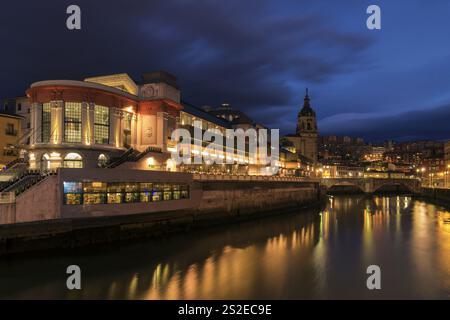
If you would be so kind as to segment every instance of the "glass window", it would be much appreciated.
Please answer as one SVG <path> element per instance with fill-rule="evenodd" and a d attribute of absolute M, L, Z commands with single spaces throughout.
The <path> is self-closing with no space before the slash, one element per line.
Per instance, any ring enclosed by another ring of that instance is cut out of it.
<path fill-rule="evenodd" d="M 83 184 L 83 192 L 87 193 L 104 192 L 102 193 L 106 192 L 106 183 L 102 182 L 86 182 L 84 183 Z"/>
<path fill-rule="evenodd" d="M 172 196 L 174 200 L 176 200 L 180 199 L 181 195 L 180 189 L 180 185 L 177 184 L 173 184 L 172 187 Z"/>
<path fill-rule="evenodd" d="M 114 182 L 112 183 L 108 183 L 107 186 L 107 191 L 110 192 L 124 192 L 125 190 L 125 183 L 120 183 Z"/>
<path fill-rule="evenodd" d="M 70 143 L 81 143 L 82 131 L 82 108 L 81 103 L 70 102 L 66 102 L 64 112 L 64 141 Z"/>
<path fill-rule="evenodd" d="M 125 193 L 125 203 L 130 203 L 139 202 L 140 198 L 139 193 Z"/>
<path fill-rule="evenodd" d="M 82 183 L 80 182 L 63 182 L 63 185 L 64 193 L 81 193 L 82 191 Z"/>
<path fill-rule="evenodd" d="M 188 199 L 189 197 L 189 186 L 187 185 L 181 185 L 181 199 Z"/>
<path fill-rule="evenodd" d="M 66 168 L 83 168 L 83 163 L 81 155 L 80 155 L 77 153 L 70 153 L 65 156 L 63 165 L 65 169 Z"/>
<path fill-rule="evenodd" d="M 44 103 L 42 109 L 42 114 L 41 135 L 41 139 L 43 143 L 48 143 L 50 142 L 51 130 L 51 104 L 49 103 Z"/>
<path fill-rule="evenodd" d="M 152 191 L 144 191 L 146 192 L 141 192 L 140 195 L 140 202 L 150 202 L 152 201 L 151 192 Z"/>
<path fill-rule="evenodd" d="M 70 205 L 80 205 L 82 202 L 82 194 L 64 194 L 65 204 Z"/>
<path fill-rule="evenodd" d="M 109 144 L 109 108 L 103 106 L 95 105 L 94 110 L 94 142 L 97 144 Z"/>
<path fill-rule="evenodd" d="M 106 203 L 106 194 L 102 193 L 84 193 L 83 198 L 84 205 L 85 204 L 102 204 Z"/>
<path fill-rule="evenodd" d="M 108 193 L 107 196 L 107 203 L 110 204 L 118 204 L 123 202 L 122 199 L 122 193 Z"/>
<path fill-rule="evenodd" d="M 163 197 L 163 192 L 164 186 L 160 184 L 155 184 L 153 188 L 152 197 L 152 201 L 161 201 Z"/>
<path fill-rule="evenodd" d="M 109 204 L 132 203 L 138 202 L 147 203 L 158 201 L 163 201 L 183 199 L 189 198 L 189 186 L 185 184 L 167 183 L 155 183 L 111 182 L 107 183 L 103 182 L 67 182 L 63 182 L 64 198 L 64 204 L 72 205 L 89 204 Z"/>
<path fill-rule="evenodd" d="M 137 192 L 138 190 L 138 186 L 140 186 L 136 183 L 126 183 L 125 187 L 125 191 L 128 192 Z"/>
<path fill-rule="evenodd" d="M 78 182 L 63 182 L 64 198 L 64 203 L 68 205 L 78 205 L 82 203 L 82 183 Z"/>
<path fill-rule="evenodd" d="M 163 197 L 164 201 L 171 200 L 172 200 L 172 189 L 170 184 L 165 184 L 164 187 Z"/>
<path fill-rule="evenodd" d="M 153 184 L 151 183 L 140 183 L 140 190 L 143 191 L 152 191 Z"/>

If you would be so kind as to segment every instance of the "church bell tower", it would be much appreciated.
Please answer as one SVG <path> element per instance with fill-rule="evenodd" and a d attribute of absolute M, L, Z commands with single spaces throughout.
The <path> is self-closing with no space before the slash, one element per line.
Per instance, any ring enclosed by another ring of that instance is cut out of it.
<path fill-rule="evenodd" d="M 303 106 L 301 110 L 298 114 L 297 123 L 296 135 L 300 137 L 300 143 L 298 152 L 313 161 L 314 163 L 317 162 L 318 154 L 318 131 L 317 124 L 316 115 L 315 111 L 311 107 L 310 102 L 310 98 L 308 93 L 308 89 L 306 89 L 306 93 L 304 98 L 304 102 Z"/>

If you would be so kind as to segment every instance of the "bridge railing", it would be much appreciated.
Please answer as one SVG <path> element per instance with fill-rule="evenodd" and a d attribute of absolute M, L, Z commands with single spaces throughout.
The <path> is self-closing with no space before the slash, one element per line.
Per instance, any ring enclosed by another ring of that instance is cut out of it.
<path fill-rule="evenodd" d="M 226 175 L 204 174 L 194 174 L 193 176 L 194 180 L 201 181 L 269 181 L 278 182 L 276 181 L 283 182 L 319 182 L 319 180 L 312 179 L 303 177 L 291 177 L 269 176 L 265 176 L 243 175 Z"/>

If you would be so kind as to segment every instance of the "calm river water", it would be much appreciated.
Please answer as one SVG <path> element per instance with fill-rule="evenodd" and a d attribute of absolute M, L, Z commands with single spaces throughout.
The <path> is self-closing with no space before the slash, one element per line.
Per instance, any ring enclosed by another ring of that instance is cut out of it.
<path fill-rule="evenodd" d="M 19 258 L 0 258 L 0 298 L 165 299 L 308 299 L 345 298 L 368 299 L 391 298 L 450 298 L 450 225 L 444 221 L 450 219 L 450 213 L 438 206 L 404 196 L 377 197 L 351 196 L 334 196 L 329 198 L 325 209 L 281 215 L 249 222 L 174 236 L 168 239 L 121 245 L 111 245 L 72 251 L 60 251 Z M 66 289 L 66 267 L 73 264 L 80 265 L 82 272 L 82 291 L 70 292 Z M 381 290 L 369 291 L 366 286 L 366 268 L 373 264 L 381 266 Z"/>

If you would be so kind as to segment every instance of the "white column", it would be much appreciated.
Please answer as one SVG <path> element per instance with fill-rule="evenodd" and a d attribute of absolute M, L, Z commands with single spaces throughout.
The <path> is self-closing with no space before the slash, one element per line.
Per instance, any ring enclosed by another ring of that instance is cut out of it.
<path fill-rule="evenodd" d="M 109 144 L 113 146 L 116 146 L 116 108 L 110 108 L 109 111 Z"/>
<path fill-rule="evenodd" d="M 137 140 L 137 117 L 134 113 L 132 116 L 131 123 L 131 145 L 135 148 L 136 148 Z"/>
<path fill-rule="evenodd" d="M 95 104 L 93 103 L 89 103 L 88 110 L 88 126 L 90 130 L 89 135 L 90 144 L 92 145 L 95 144 L 94 135 L 94 116 Z"/>
<path fill-rule="evenodd" d="M 92 143 L 90 139 L 90 133 L 91 129 L 89 125 L 89 104 L 83 101 L 82 106 L 82 143 L 86 145 L 90 145 Z"/>
<path fill-rule="evenodd" d="M 121 117 L 122 113 L 121 110 L 117 109 L 115 111 L 115 116 L 114 120 L 115 124 L 115 141 L 114 146 L 117 148 L 121 148 L 123 145 L 123 143 L 121 143 L 121 138 L 123 134 L 121 122 Z"/>
<path fill-rule="evenodd" d="M 41 141 L 42 133 L 42 104 L 40 103 L 33 103 L 31 109 L 31 124 L 32 128 L 31 129 L 30 143 L 31 145 L 42 142 Z"/>
<path fill-rule="evenodd" d="M 123 130 L 124 126 L 123 121 L 123 113 L 120 109 L 118 112 L 118 128 L 119 132 L 118 143 L 118 147 L 121 148 L 123 147 L 124 141 L 123 142 L 124 135 Z"/>

